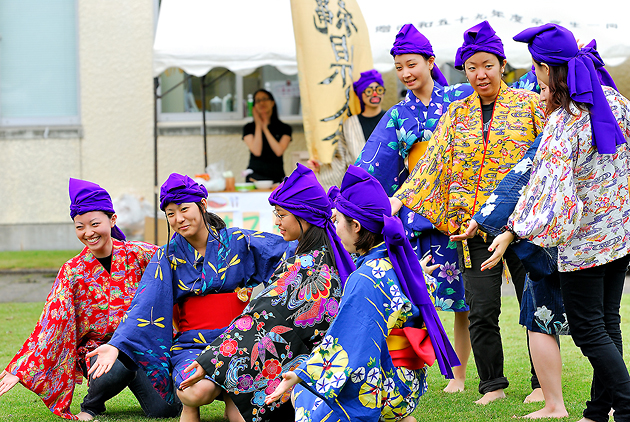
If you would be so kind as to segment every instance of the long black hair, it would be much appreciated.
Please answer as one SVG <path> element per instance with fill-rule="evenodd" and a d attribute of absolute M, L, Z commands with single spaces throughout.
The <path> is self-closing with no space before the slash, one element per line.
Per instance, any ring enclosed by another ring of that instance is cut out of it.
<path fill-rule="evenodd" d="M 300 236 L 298 239 L 298 246 L 296 250 L 296 255 L 309 252 L 309 251 L 321 249 L 324 246 L 329 253 L 332 260 L 332 264 L 336 269 L 336 263 L 330 239 L 325 229 L 314 225 L 310 224 L 309 228 L 304 232 L 302 224 L 303 219 L 292 214 L 296 219 L 300 227 Z"/>
<path fill-rule="evenodd" d="M 255 103 L 257 93 L 263 93 L 268 96 L 268 98 L 274 102 L 274 105 L 272 109 L 272 113 L 270 119 L 270 123 L 276 123 L 280 122 L 278 115 L 276 102 L 272 94 L 268 91 L 264 89 L 259 89 L 254 93 L 253 98 Z"/>

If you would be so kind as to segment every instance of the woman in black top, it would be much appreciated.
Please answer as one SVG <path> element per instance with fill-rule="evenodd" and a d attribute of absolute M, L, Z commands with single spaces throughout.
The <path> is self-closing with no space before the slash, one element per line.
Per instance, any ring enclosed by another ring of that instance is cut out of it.
<path fill-rule="evenodd" d="M 291 140 L 292 128 L 279 120 L 275 102 L 271 93 L 263 89 L 255 91 L 253 113 L 254 121 L 245 125 L 243 131 L 243 138 L 250 151 L 250 158 L 248 169 L 254 171 L 245 177 L 247 182 L 258 180 L 272 180 L 276 182 L 281 182 L 285 176 L 283 165 L 283 154 Z"/>

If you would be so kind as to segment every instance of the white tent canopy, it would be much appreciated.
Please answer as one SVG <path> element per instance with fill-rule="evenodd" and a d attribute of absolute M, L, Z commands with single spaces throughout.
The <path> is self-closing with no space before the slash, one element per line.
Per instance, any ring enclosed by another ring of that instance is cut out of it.
<path fill-rule="evenodd" d="M 620 64 L 630 55 L 630 25 L 624 14 L 626 6 L 621 0 L 599 0 L 596 7 L 592 2 L 565 0 L 531 0 L 527 2 L 498 2 L 487 8 L 468 0 L 446 0 L 441 2 L 418 0 L 399 0 L 390 5 L 380 0 L 357 0 L 368 26 L 375 68 L 383 72 L 393 69 L 393 62 L 389 52 L 399 27 L 405 23 L 413 23 L 432 42 L 438 63 L 452 62 L 457 49 L 461 44 L 464 30 L 486 18 L 503 40 L 508 61 L 514 68 L 528 68 L 532 61 L 525 44 L 513 42 L 511 37 L 526 28 L 548 22 L 556 22 L 572 30 L 577 37 L 586 42 L 596 38 L 599 51 L 606 64 L 612 66 Z M 264 65 L 273 65 L 285 74 L 297 74 L 297 67 L 290 4 L 289 0 L 162 0 L 154 46 L 154 77 L 171 67 L 177 67 L 192 75 L 202 76 L 215 67 L 224 67 L 238 74 L 245 75 Z"/>

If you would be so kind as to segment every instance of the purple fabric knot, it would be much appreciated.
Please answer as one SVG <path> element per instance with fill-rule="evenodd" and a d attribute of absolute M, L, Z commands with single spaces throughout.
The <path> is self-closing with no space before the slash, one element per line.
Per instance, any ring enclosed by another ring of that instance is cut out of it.
<path fill-rule="evenodd" d="M 382 233 L 387 243 L 398 246 L 402 246 L 405 242 L 406 238 L 402 222 L 400 218 L 383 215 L 384 223 Z"/>
<path fill-rule="evenodd" d="M 70 215 L 73 220 L 76 215 L 81 215 L 93 211 L 99 211 L 111 213 L 115 213 L 110 195 L 107 191 L 95 183 L 79 179 L 69 178 L 69 194 L 71 202 L 70 209 Z M 111 231 L 111 236 L 121 241 L 125 241 L 126 237 L 122 231 L 115 225 Z"/>
<path fill-rule="evenodd" d="M 455 69 L 462 70 L 466 61 L 475 54 L 479 52 L 485 52 L 494 54 L 500 57 L 501 61 L 505 59 L 505 55 L 502 41 L 496 34 L 494 30 L 487 21 L 483 21 L 467 30 L 464 34 L 464 44 L 457 50 L 454 65 Z"/>
<path fill-rule="evenodd" d="M 186 175 L 182 175 L 177 173 L 172 173 L 161 187 L 160 192 L 160 208 L 163 212 L 169 203 L 180 204 L 188 202 L 197 202 L 207 198 L 208 194 L 206 187 L 197 183 L 193 179 Z"/>

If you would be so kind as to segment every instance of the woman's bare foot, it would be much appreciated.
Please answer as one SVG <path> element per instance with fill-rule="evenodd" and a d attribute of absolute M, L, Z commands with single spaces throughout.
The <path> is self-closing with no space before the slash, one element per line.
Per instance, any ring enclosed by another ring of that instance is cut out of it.
<path fill-rule="evenodd" d="M 464 391 L 464 380 L 456 379 L 451 379 L 448 384 L 443 390 L 444 392 L 449 393 L 455 393 Z"/>
<path fill-rule="evenodd" d="M 527 404 L 530 403 L 541 402 L 545 401 L 544 395 L 542 389 L 543 388 L 536 388 L 525 398 L 523 403 Z"/>
<path fill-rule="evenodd" d="M 417 421 L 414 416 L 408 415 L 399 422 L 417 422 Z"/>
<path fill-rule="evenodd" d="M 596 422 L 588 418 L 583 417 L 583 418 L 578 421 L 579 422 Z"/>
<path fill-rule="evenodd" d="M 546 406 L 544 408 L 526 415 L 522 418 L 534 419 L 547 418 L 561 418 L 568 417 L 568 413 L 564 407 L 555 409 L 550 408 Z"/>
<path fill-rule="evenodd" d="M 78 419 L 79 420 L 84 421 L 93 420 L 94 418 L 92 415 L 86 412 L 81 412 L 76 415 Z"/>
<path fill-rule="evenodd" d="M 490 403 L 496 400 L 506 398 L 505 394 L 502 388 L 498 390 L 492 391 L 484 394 L 483 397 L 476 401 L 475 402 L 476 404 L 485 405 Z"/>

